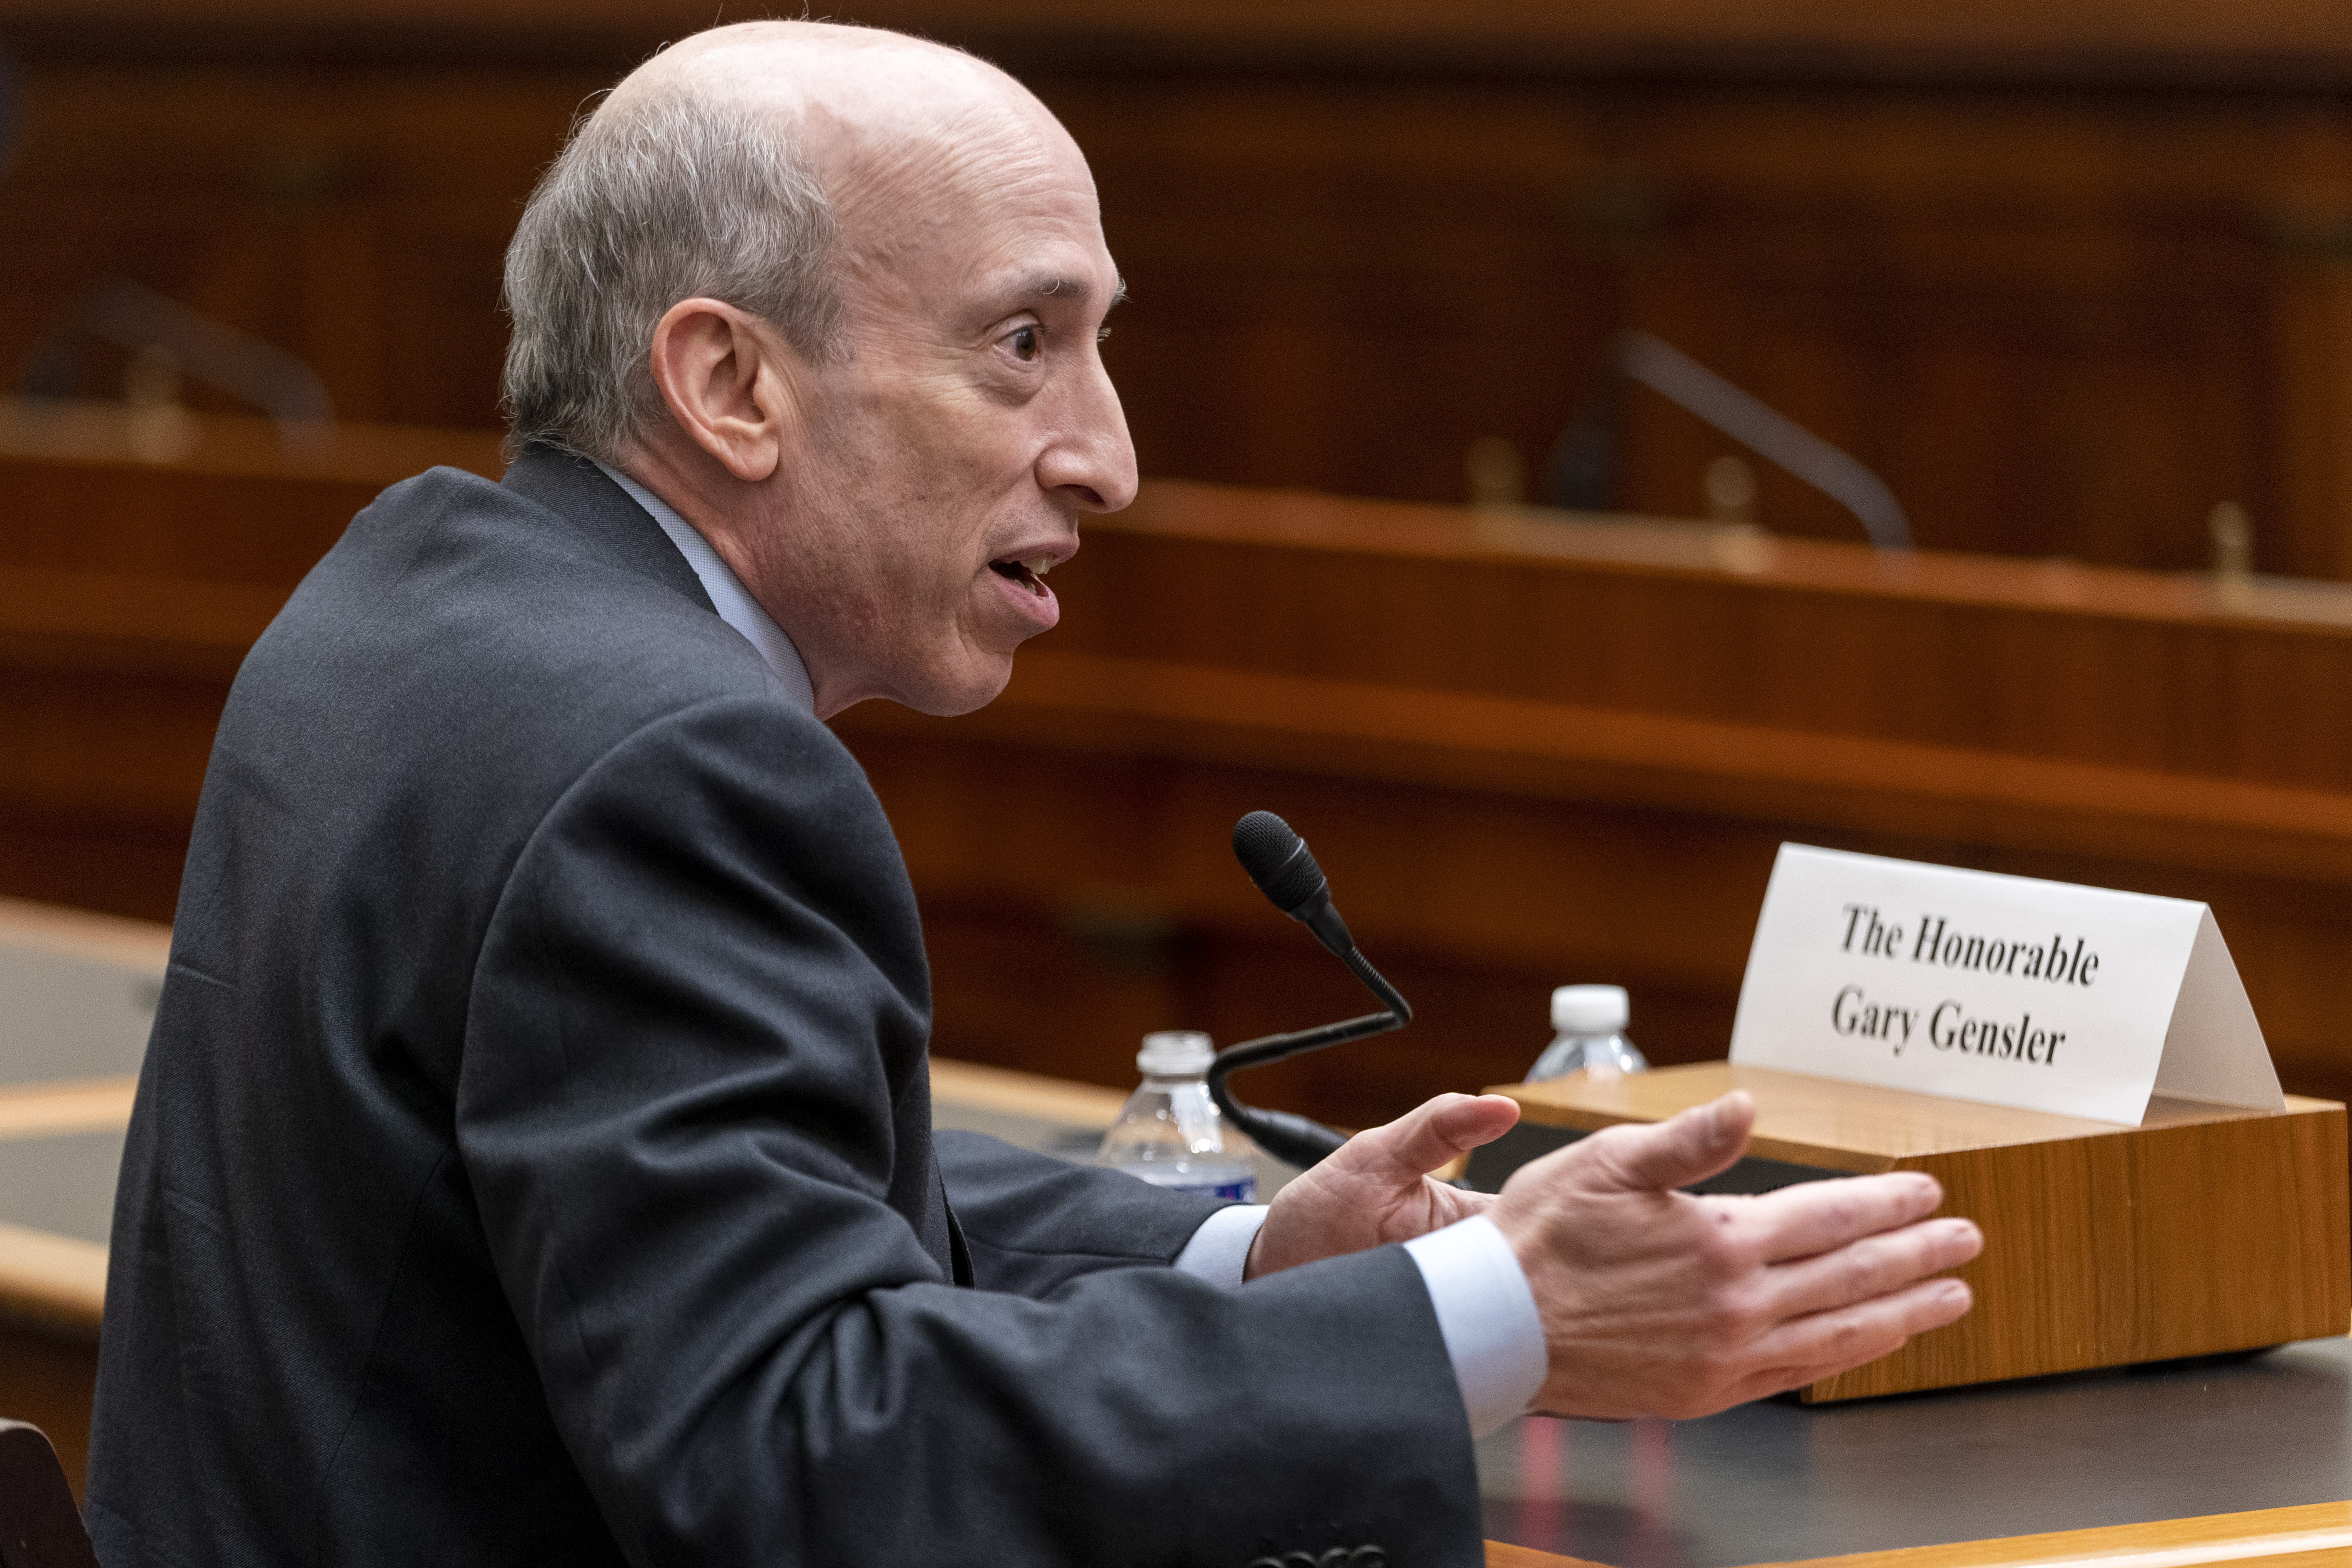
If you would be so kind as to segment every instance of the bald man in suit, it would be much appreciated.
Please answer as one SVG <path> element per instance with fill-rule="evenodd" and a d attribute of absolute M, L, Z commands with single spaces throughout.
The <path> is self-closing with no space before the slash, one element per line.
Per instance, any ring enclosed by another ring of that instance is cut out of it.
<path fill-rule="evenodd" d="M 1423 1175 L 1511 1124 L 1509 1100 L 1451 1095 L 1360 1137 L 1265 1209 L 1215 1205 L 929 1128 L 927 977 L 913 897 L 880 805 L 824 720 L 867 698 L 955 714 L 1001 690 L 1017 647 L 1057 618 L 1047 574 L 1077 547 L 1079 520 L 1132 498 L 1135 459 L 1096 341 L 1120 291 L 1083 157 L 1047 112 L 1007 77 L 957 52 L 860 28 L 754 23 L 689 39 L 635 73 L 589 118 L 531 201 L 509 258 L 515 461 L 501 484 L 439 469 L 387 491 L 306 580 L 242 669 L 215 741 L 121 1185 L 87 1515 L 110 1565 L 257 1563 L 1473 1564 L 1480 1561 L 1472 1436 L 1528 1408 L 1601 1416 L 1696 1414 L 1856 1365 L 1967 1310 L 1966 1288 L 1931 1276 L 1977 1247 L 1923 1176 L 1824 1183 L 1752 1201 L 1674 1192 L 1738 1157 L 1751 1113 L 1738 1097 L 1656 1128 L 1607 1133 L 1530 1166 L 1493 1199 Z M 1050 825 L 1005 825 L 1027 853 L 1051 853 Z"/>

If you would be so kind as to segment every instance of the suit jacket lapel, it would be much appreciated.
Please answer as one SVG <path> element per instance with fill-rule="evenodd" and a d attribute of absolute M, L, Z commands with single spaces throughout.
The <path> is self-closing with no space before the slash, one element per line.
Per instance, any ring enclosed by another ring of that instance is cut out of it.
<path fill-rule="evenodd" d="M 717 613 L 693 569 L 644 509 L 587 459 L 550 447 L 533 444 L 517 458 L 501 484 L 567 521 L 609 558 L 677 591 L 707 610 Z M 925 1247 L 955 1283 L 969 1286 L 974 1279 L 970 1255 L 928 1145 L 929 1121 L 927 1076 L 919 1068 L 910 1089 L 892 1109 L 902 1139 L 917 1127 L 926 1142 L 911 1191 L 893 1191 Z M 919 1181 L 928 1167 L 929 1182 Z"/>

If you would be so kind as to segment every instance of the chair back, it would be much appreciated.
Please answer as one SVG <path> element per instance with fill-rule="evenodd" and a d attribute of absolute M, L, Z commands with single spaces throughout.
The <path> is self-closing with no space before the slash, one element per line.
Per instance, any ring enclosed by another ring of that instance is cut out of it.
<path fill-rule="evenodd" d="M 19 1422 L 0 1420 L 0 1568 L 98 1568 L 97 1558 L 53 1447 L 39 1427 Z"/>

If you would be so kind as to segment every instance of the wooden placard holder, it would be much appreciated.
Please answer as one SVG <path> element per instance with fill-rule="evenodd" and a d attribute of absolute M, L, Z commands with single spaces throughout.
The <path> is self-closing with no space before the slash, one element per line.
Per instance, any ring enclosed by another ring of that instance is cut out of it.
<path fill-rule="evenodd" d="M 1972 1217 L 1986 1234 L 1984 1254 L 1958 1273 L 1973 1286 L 1977 1305 L 1958 1324 L 1918 1337 L 1887 1358 L 1803 1388 L 1809 1404 L 2259 1348 L 2352 1330 L 2352 1196 L 2348 1196 L 2346 1107 L 2291 1095 L 2281 1111 L 2255 1111 L 2158 1099 L 2137 1129 L 1716 1061 L 1596 1081 L 1580 1077 L 1494 1089 L 1521 1102 L 1523 1123 L 1469 1173 L 1479 1187 L 1549 1147 L 1616 1123 L 1657 1121 L 1736 1088 L 1752 1095 L 1758 1114 L 1748 1158 L 1705 1190 L 1757 1192 L 1802 1180 L 1896 1170 L 1923 1170 L 1943 1183 L 1947 1213 Z"/>

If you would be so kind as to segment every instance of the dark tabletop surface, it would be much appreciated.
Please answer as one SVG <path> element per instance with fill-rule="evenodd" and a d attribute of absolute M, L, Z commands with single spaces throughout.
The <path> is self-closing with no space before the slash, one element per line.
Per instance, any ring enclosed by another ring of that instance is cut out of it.
<path fill-rule="evenodd" d="M 2288 1345 L 2260 1355 L 2075 1374 L 1819 1406 L 1768 1400 L 1696 1421 L 1606 1424 L 1522 1419 L 1478 1444 L 1477 1458 L 1488 1537 L 1627 1568 L 1706 1568 L 2352 1500 L 2352 1340 L 2329 1339 Z"/>
<path fill-rule="evenodd" d="M 2352 1499 L 2352 1341 L 2335 1339 L 2293 1344 L 2256 1356 L 2094 1373 L 1812 1407 L 1769 1400 L 1696 1421 L 1608 1424 L 1523 1419 L 1478 1444 L 1477 1463 L 1488 1537 L 1627 1568 L 1709 1568 Z M 104 1241 L 120 1131 L 0 1141 L 0 1219 Z M 942 1105 L 938 1120 L 1083 1159 L 1100 1131 Z M 115 1049 L 109 1069 L 137 1070 L 127 1026 Z M 1290 1173 L 1268 1161 L 1261 1179 L 1267 1192 Z M 117 977 L 92 973 L 92 988 L 123 984 Z M 125 1014 L 152 999 L 125 997 Z"/>
<path fill-rule="evenodd" d="M 2258 1356 L 2105 1371 L 1818 1406 L 1767 1400 L 1699 1421 L 1602 1424 L 1523 1419 L 1477 1445 L 1486 1531 L 1490 1538 L 1631 1568 L 1712 1568 L 2352 1499 L 2352 1340 L 2332 1339 L 2285 1346 Z M 1097 1131 L 943 1105 L 937 1120 L 1081 1160 Z M 1262 1194 L 1289 1173 L 1269 1161 L 1261 1174 Z"/>

